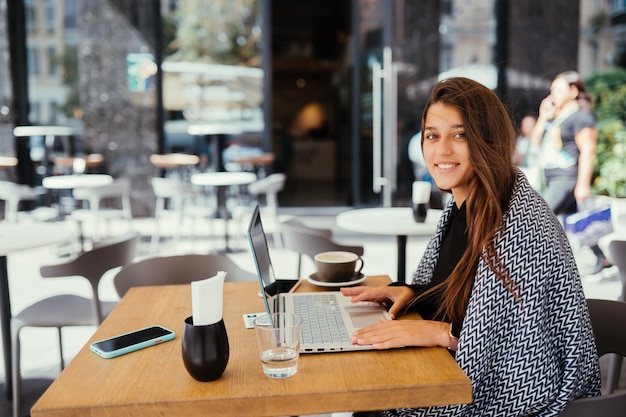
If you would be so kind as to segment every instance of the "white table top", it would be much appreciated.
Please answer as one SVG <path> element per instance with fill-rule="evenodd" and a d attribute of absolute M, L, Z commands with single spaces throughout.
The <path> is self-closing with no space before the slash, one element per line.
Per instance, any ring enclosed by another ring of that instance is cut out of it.
<path fill-rule="evenodd" d="M 68 136 L 77 133 L 77 129 L 73 127 L 67 126 L 60 126 L 53 125 L 49 126 L 18 126 L 14 128 L 13 132 L 16 137 L 43 136 L 49 135 L 58 136 Z"/>
<path fill-rule="evenodd" d="M 45 188 L 52 189 L 71 189 L 85 187 L 90 187 L 109 184 L 113 182 L 113 177 L 105 174 L 85 174 L 81 175 L 59 175 L 46 177 L 42 180 L 42 184 Z"/>
<path fill-rule="evenodd" d="M 254 173 L 246 172 L 208 172 L 206 173 L 196 173 L 191 176 L 191 182 L 194 184 L 204 186 L 217 186 L 240 185 L 250 184 L 256 180 L 257 178 Z"/>
<path fill-rule="evenodd" d="M 443 211 L 432 209 L 428 210 L 426 221 L 423 223 L 419 223 L 414 220 L 411 207 L 382 207 L 380 208 L 374 208 L 356 209 L 343 212 L 337 215 L 336 220 L 337 225 L 344 229 L 357 232 L 381 235 L 410 236 L 429 236 L 435 234 L 438 221 Z"/>
<path fill-rule="evenodd" d="M 191 135 L 215 135 L 222 134 L 226 135 L 231 134 L 240 134 L 244 131 L 238 126 L 230 124 L 204 124 L 195 124 L 188 126 L 187 132 Z"/>
<path fill-rule="evenodd" d="M 61 224 L 45 223 L 0 223 L 0 256 L 5 256 L 13 252 L 41 247 L 53 244 L 67 242 L 72 238 L 74 233 L 73 229 Z"/>

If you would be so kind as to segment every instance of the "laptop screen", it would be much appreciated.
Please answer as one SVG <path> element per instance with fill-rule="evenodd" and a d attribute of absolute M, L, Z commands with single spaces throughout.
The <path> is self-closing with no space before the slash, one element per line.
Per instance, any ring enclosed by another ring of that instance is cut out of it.
<path fill-rule="evenodd" d="M 250 245 L 260 285 L 266 296 L 265 299 L 267 311 L 271 311 L 267 302 L 267 297 L 275 296 L 279 291 L 270 257 L 269 249 L 266 236 L 263 227 L 261 219 L 259 206 L 256 204 L 247 232 Z"/>

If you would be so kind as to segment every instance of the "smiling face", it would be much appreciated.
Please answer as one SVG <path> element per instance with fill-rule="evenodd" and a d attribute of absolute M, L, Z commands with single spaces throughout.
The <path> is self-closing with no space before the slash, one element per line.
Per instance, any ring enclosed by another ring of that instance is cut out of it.
<path fill-rule="evenodd" d="M 460 112 L 455 106 L 439 103 L 434 103 L 429 107 L 424 121 L 423 140 L 423 153 L 427 168 L 440 189 L 450 190 L 454 196 L 457 206 L 461 205 L 467 197 L 469 190 L 469 181 L 474 174 L 474 168 L 470 161 L 470 152 L 464 122 Z"/>

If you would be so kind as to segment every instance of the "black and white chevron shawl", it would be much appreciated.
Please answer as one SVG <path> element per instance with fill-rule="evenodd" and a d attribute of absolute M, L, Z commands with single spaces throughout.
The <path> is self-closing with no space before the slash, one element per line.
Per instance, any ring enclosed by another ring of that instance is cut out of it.
<path fill-rule="evenodd" d="M 496 248 L 509 273 L 521 290 L 521 305 L 506 289 L 482 259 L 479 263 L 460 337 L 456 360 L 472 381 L 473 403 L 469 405 L 383 411 L 379 414 L 390 416 L 557 416 L 567 403 L 577 398 L 600 395 L 600 374 L 595 344 L 579 273 L 567 238 L 558 220 L 545 202 L 531 187 L 523 174 L 518 173 L 510 205 L 504 216 L 503 233 L 496 238 Z M 429 243 L 414 278 L 413 283 L 426 284 L 431 278 L 443 237 L 442 232 L 450 216 L 451 206 L 447 206 L 439 223 L 438 232 Z"/>

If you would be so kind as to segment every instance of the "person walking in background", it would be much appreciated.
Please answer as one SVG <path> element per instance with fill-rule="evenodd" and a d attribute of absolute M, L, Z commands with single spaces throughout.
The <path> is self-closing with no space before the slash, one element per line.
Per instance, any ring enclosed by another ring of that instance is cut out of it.
<path fill-rule="evenodd" d="M 536 123 L 536 117 L 532 115 L 526 115 L 521 119 L 519 127 L 519 134 L 517 138 L 514 156 L 514 162 L 524 173 L 527 177 L 530 183 L 536 190 L 540 190 L 542 186 L 541 170 L 537 162 L 538 153 L 536 148 L 531 147 L 530 138 L 531 133 Z"/>
<path fill-rule="evenodd" d="M 517 138 L 514 156 L 514 163 L 520 167 L 528 167 L 533 163 L 532 158 L 537 155 L 532 155 L 530 144 L 530 135 L 536 123 L 536 117 L 532 115 L 526 115 L 521 119 L 519 127 L 519 134 Z"/>
<path fill-rule="evenodd" d="M 600 374 L 595 343 L 584 293 L 577 266 L 563 227 L 554 213 L 513 162 L 516 133 L 507 110 L 493 91 L 468 78 L 450 78 L 435 85 L 422 117 L 422 147 L 425 165 L 439 188 L 451 191 L 452 196 L 424 253 L 411 285 L 399 283 L 378 287 L 346 287 L 339 290 L 354 301 L 384 301 L 391 305 L 389 313 L 393 319 L 359 329 L 352 336 L 353 343 L 374 346 L 377 350 L 411 346 L 446 346 L 472 382 L 473 400 L 471 404 L 413 409 L 404 409 L 357 413 L 356 416 L 396 416 L 401 417 L 434 416 L 556 416 L 574 399 L 600 395 Z M 424 320 L 394 320 L 407 310 L 417 310 Z"/>
<path fill-rule="evenodd" d="M 566 71 L 557 75 L 552 82 L 549 95 L 541 101 L 539 115 L 531 134 L 531 147 L 541 147 L 540 160 L 546 185 L 543 196 L 556 215 L 566 215 L 575 213 L 591 195 L 591 183 L 594 166 L 597 140 L 596 122 L 592 112 L 591 103 L 582 77 L 576 71 Z M 595 245 L 590 247 L 597 259 L 594 274 L 611 265 L 599 247 Z"/>

